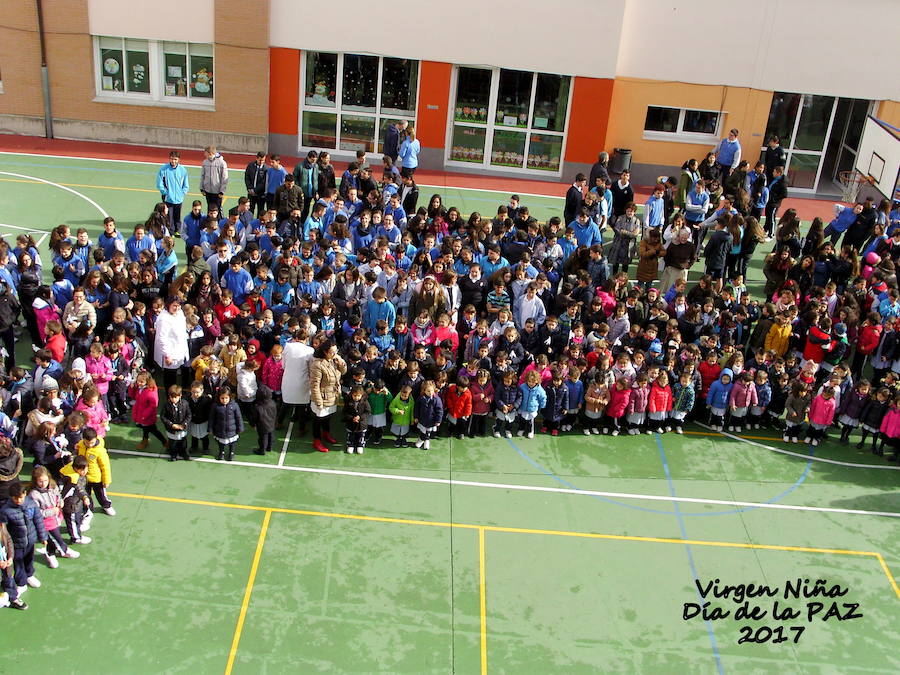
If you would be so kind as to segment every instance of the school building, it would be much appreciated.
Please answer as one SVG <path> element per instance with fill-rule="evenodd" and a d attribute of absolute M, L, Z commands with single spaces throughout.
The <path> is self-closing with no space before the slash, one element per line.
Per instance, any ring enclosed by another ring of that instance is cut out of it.
<path fill-rule="evenodd" d="M 6 0 L 0 35 L 0 132 L 44 136 L 50 126 L 55 137 L 195 148 L 212 142 L 227 152 L 267 150 L 297 157 L 309 149 L 329 149 L 336 160 L 349 159 L 357 149 L 378 154 L 386 126 L 398 118 L 411 121 L 423 146 L 421 168 L 569 182 L 577 171 L 586 171 L 602 149 L 629 148 L 634 182 L 646 185 L 691 157 L 702 158 L 730 128 L 739 128 L 744 156 L 754 160 L 769 133 L 778 133 L 788 153 L 788 178 L 795 194 L 835 193 L 838 172 L 852 167 L 867 114 L 900 127 L 900 82 L 896 50 L 888 27 L 900 25 L 900 4 L 895 0 L 859 0 L 851 6 L 839 0 L 762 0 L 754 4 L 732 0 L 597 0 L 569 5 L 544 0 L 417 2 L 383 5 L 351 0 L 332 6 L 294 0 Z M 42 59 L 48 83 L 46 96 L 42 87 Z"/>

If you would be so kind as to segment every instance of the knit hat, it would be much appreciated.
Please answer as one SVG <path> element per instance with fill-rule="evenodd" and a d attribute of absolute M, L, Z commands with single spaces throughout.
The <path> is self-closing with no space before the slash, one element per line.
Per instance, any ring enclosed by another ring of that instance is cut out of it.
<path fill-rule="evenodd" d="M 847 326 L 843 323 L 839 323 L 834 326 L 835 334 L 839 336 L 845 336 L 847 333 Z"/>
<path fill-rule="evenodd" d="M 56 380 L 52 377 L 48 376 L 44 376 L 41 382 L 41 387 L 42 391 L 47 392 L 53 390 L 58 390 L 59 386 Z"/>

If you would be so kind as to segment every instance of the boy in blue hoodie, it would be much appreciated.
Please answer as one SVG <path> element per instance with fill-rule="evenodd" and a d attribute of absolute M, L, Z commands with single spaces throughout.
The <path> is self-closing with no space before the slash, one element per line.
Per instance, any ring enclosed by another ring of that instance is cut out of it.
<path fill-rule="evenodd" d="M 721 431 L 724 430 L 725 416 L 732 387 L 733 371 L 725 367 L 718 380 L 711 385 L 707 396 L 706 402 L 710 409 L 710 429 Z"/>

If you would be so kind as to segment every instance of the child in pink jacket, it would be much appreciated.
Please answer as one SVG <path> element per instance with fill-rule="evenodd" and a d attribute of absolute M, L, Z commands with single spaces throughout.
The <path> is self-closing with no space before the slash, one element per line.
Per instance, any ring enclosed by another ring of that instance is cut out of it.
<path fill-rule="evenodd" d="M 86 426 L 94 429 L 97 433 L 98 437 L 104 438 L 109 428 L 109 414 L 101 399 L 100 394 L 96 386 L 86 385 L 83 390 L 82 393 L 75 406 L 75 411 L 81 411 L 86 417 Z"/>
<path fill-rule="evenodd" d="M 650 392 L 647 375 L 641 372 L 636 378 L 635 383 L 631 390 L 627 411 L 628 433 L 632 435 L 636 435 L 641 433 L 643 428 L 647 434 L 651 433 L 650 429 L 645 427 L 647 410 Z"/>
<path fill-rule="evenodd" d="M 731 415 L 729 423 L 729 431 L 741 433 L 750 408 L 757 405 L 758 399 L 752 373 L 748 371 L 744 371 L 738 376 L 731 389 L 729 404 Z"/>
<path fill-rule="evenodd" d="M 91 380 L 98 391 L 105 405 L 109 408 L 108 396 L 108 392 L 110 384 L 114 376 L 111 359 L 104 352 L 103 346 L 98 342 L 96 342 L 91 345 L 89 353 L 84 359 L 85 363 L 86 374 Z"/>
<path fill-rule="evenodd" d="M 900 396 L 893 401 L 883 419 L 880 428 L 879 445 L 877 449 L 873 449 L 873 453 L 883 457 L 885 442 L 893 451 L 893 455 L 890 459 L 896 462 L 900 456 Z"/>
<path fill-rule="evenodd" d="M 836 403 L 834 395 L 834 389 L 830 388 L 824 388 L 819 396 L 815 397 L 810 406 L 808 413 L 809 426 L 805 442 L 810 443 L 814 446 L 818 445 L 820 440 L 824 435 L 827 429 L 833 421 L 836 409 Z"/>

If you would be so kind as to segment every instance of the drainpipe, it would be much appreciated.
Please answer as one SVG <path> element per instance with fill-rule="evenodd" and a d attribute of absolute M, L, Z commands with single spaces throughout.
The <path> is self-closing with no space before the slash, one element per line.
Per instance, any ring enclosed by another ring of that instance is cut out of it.
<path fill-rule="evenodd" d="M 44 105 L 45 137 L 49 139 L 53 139 L 53 126 L 51 104 L 49 80 L 49 73 L 47 65 L 43 18 L 42 5 L 41 0 L 35 0 L 38 24 L 41 58 L 41 69 L 42 89 Z"/>

